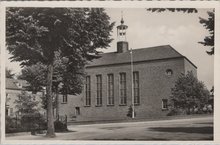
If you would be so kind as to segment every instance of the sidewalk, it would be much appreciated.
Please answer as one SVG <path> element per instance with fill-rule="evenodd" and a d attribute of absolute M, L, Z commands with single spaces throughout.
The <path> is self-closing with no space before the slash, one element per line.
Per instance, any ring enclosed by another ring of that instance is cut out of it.
<path fill-rule="evenodd" d="M 97 124 L 114 123 L 118 123 L 135 122 L 141 122 L 152 121 L 167 120 L 184 119 L 198 118 L 203 117 L 212 117 L 214 116 L 213 113 L 211 114 L 200 114 L 184 115 L 169 116 L 165 116 L 156 118 L 133 118 L 135 119 L 130 118 L 126 120 L 108 120 L 92 121 L 82 121 L 76 122 L 78 121 L 72 122 L 68 122 L 68 126 L 71 125 L 80 125 Z"/>

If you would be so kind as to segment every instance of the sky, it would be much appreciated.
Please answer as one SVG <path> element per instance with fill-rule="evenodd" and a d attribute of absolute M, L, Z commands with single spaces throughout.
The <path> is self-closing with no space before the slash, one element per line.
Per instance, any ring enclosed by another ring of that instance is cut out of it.
<path fill-rule="evenodd" d="M 123 12 L 123 17 L 126 25 L 128 25 L 127 34 L 127 40 L 129 43 L 129 47 L 133 49 L 164 45 L 170 45 L 180 53 L 185 56 L 190 60 L 198 67 L 197 70 L 198 79 L 204 82 L 209 90 L 214 84 L 214 56 L 210 56 L 204 51 L 209 50 L 209 47 L 206 47 L 198 43 L 199 41 L 203 41 L 204 37 L 209 34 L 207 30 L 199 23 L 199 17 L 208 18 L 207 11 L 212 11 L 212 9 L 198 9 L 198 13 L 191 14 L 179 12 L 173 12 L 153 13 L 141 8 L 128 8 L 124 9 L 114 8 L 110 8 L 105 10 L 110 17 L 110 22 L 116 22 L 115 26 L 113 30 L 112 35 L 113 40 L 108 49 L 102 49 L 103 52 L 111 52 L 116 51 L 117 33 L 116 26 L 120 24 L 122 10 Z M 21 69 L 18 62 L 13 63 L 8 59 L 11 55 L 7 54 L 6 67 L 13 70 L 13 72 L 18 74 Z"/>

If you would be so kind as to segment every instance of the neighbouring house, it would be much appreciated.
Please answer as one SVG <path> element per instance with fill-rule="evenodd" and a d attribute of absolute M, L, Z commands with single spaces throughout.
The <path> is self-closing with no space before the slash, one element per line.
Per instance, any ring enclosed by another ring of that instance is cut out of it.
<path fill-rule="evenodd" d="M 101 57 L 90 62 L 86 67 L 86 71 L 87 75 L 85 79 L 84 88 L 81 94 L 76 96 L 70 95 L 60 95 L 58 109 L 61 116 L 67 115 L 69 121 L 87 121 L 110 120 L 119 120 L 128 119 L 128 115 L 129 107 L 134 104 L 135 118 L 151 118 L 165 116 L 168 112 L 168 107 L 171 102 L 169 99 L 171 95 L 171 88 L 174 87 L 175 82 L 180 75 L 185 74 L 189 71 L 192 71 L 195 76 L 197 76 L 197 67 L 192 62 L 169 45 L 158 46 L 131 50 L 126 39 L 126 29 L 129 27 L 124 24 L 124 22 L 122 18 L 121 25 L 117 26 L 118 34 L 117 51 L 113 52 L 100 54 Z"/>
<path fill-rule="evenodd" d="M 28 91 L 27 90 L 28 83 L 24 80 L 13 79 L 11 78 L 6 78 L 6 105 L 6 114 L 4 115 L 8 116 L 13 117 L 20 114 L 17 111 L 15 100 L 17 100 L 19 95 L 22 91 L 26 91 L 31 97 L 32 95 L 33 101 L 37 101 L 39 102 L 38 107 L 40 112 L 45 115 L 45 111 L 42 107 L 41 101 L 42 103 L 42 96 L 44 95 L 44 91 L 35 93 L 37 94 L 32 94 L 32 92 Z"/>

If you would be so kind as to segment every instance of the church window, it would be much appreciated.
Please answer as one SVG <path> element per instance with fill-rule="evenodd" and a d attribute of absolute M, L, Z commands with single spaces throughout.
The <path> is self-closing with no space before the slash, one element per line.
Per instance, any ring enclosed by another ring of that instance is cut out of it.
<path fill-rule="evenodd" d="M 120 83 L 119 81 L 120 89 L 120 95 L 119 93 L 120 97 L 120 105 L 126 105 L 127 101 L 126 90 L 126 73 L 120 73 L 120 81 L 119 79 Z"/>
<path fill-rule="evenodd" d="M 107 86 L 108 84 L 107 90 L 108 88 L 108 97 L 107 104 L 110 105 L 114 105 L 114 75 L 112 74 L 108 74 L 107 78 L 108 82 L 108 83 Z"/>
<path fill-rule="evenodd" d="M 90 106 L 91 104 L 91 83 L 90 76 L 86 76 L 85 92 L 86 99 L 85 97 L 86 101 L 85 99 L 85 104 L 86 106 Z"/>
<path fill-rule="evenodd" d="M 139 87 L 139 72 L 133 72 L 133 85 L 134 89 L 133 87 L 134 91 L 133 89 L 134 93 L 134 104 L 140 104 L 140 100 Z"/>
<path fill-rule="evenodd" d="M 96 103 L 97 106 L 101 106 L 102 104 L 102 76 L 101 75 L 97 75 L 96 77 L 97 81 L 97 90 Z"/>

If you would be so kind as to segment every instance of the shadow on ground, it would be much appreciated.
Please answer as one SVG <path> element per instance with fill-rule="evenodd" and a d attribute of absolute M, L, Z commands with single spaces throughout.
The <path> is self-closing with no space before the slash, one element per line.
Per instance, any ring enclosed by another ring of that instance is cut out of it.
<path fill-rule="evenodd" d="M 125 128 L 126 127 L 104 127 L 102 128 L 99 129 L 113 130 Z"/>
<path fill-rule="evenodd" d="M 182 139 L 174 139 L 160 138 L 154 138 L 140 139 L 131 139 L 127 138 L 119 139 L 94 139 L 92 140 L 105 141 L 190 141 L 201 140 L 199 141 L 206 140 L 213 140 L 213 137 L 205 137 L 207 138 L 193 139 L 184 138 Z"/>
<path fill-rule="evenodd" d="M 193 124 L 197 124 L 208 125 L 213 125 L 213 122 L 205 122 L 203 123 L 195 123 Z"/>
<path fill-rule="evenodd" d="M 209 127 L 204 126 L 206 127 L 156 127 L 150 128 L 148 129 L 152 131 L 165 132 L 173 132 L 171 133 L 176 132 L 188 133 L 192 133 L 207 134 L 213 134 L 213 127 L 207 126 Z"/>

